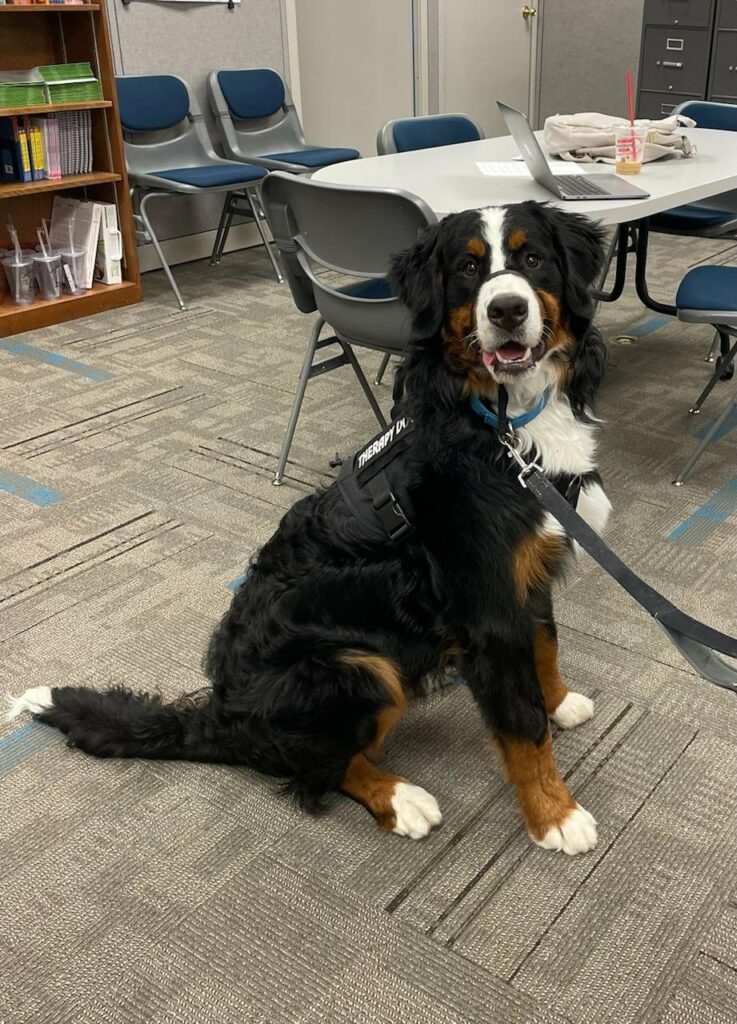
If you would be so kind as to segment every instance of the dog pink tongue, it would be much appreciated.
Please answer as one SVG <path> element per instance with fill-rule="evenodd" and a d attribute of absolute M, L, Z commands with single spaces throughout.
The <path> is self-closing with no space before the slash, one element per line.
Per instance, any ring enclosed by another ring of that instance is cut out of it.
<path fill-rule="evenodd" d="M 516 361 L 524 358 L 528 355 L 528 351 L 523 345 L 513 342 L 508 342 L 497 351 L 498 358 L 502 361 Z"/>

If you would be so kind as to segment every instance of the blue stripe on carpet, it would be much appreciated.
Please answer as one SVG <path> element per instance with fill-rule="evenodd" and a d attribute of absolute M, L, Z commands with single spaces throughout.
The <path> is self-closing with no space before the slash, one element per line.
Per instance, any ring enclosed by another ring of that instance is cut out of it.
<path fill-rule="evenodd" d="M 668 317 L 658 316 L 647 320 L 631 328 L 626 329 L 625 334 L 629 337 L 637 338 L 653 332 L 663 327 L 672 322 L 672 318 Z"/>
<path fill-rule="evenodd" d="M 712 443 L 719 441 L 729 432 L 737 427 L 737 408 L 733 408 L 731 412 L 713 438 Z M 715 418 L 714 416 L 711 420 L 704 424 L 705 425 L 695 432 L 695 436 L 699 439 L 703 439 L 713 423 Z"/>
<path fill-rule="evenodd" d="M 737 475 L 716 491 L 698 508 L 669 534 L 668 538 L 671 542 L 692 545 L 700 543 L 708 537 L 720 524 L 725 522 L 731 515 L 737 511 Z"/>
<path fill-rule="evenodd" d="M 29 361 L 51 365 L 85 378 L 95 382 L 103 382 L 113 378 L 114 374 L 109 371 L 96 369 L 86 364 L 59 354 L 26 343 L 7 340 L 0 340 L 0 349 L 12 355 L 18 355 Z"/>
<path fill-rule="evenodd" d="M 30 502 L 39 507 L 45 507 L 57 504 L 63 501 L 64 497 L 61 493 L 43 485 L 26 476 L 0 467 L 0 491 L 10 494 Z"/>
<path fill-rule="evenodd" d="M 37 722 L 31 722 L 24 725 L 0 740 L 0 776 L 4 775 L 26 759 L 39 752 L 51 744 L 58 736 L 58 731 L 51 726 Z"/>

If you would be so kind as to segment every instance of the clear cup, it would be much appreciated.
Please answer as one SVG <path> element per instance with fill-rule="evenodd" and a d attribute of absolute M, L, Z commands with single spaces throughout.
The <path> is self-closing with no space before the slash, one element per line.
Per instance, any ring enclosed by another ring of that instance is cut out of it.
<path fill-rule="evenodd" d="M 19 257 L 14 251 L 5 256 L 2 261 L 8 283 L 12 301 L 20 305 L 28 305 L 34 302 L 35 294 L 33 270 L 33 260 L 31 256 L 22 252 Z"/>
<path fill-rule="evenodd" d="M 642 166 L 645 144 L 647 137 L 648 129 L 644 127 L 626 125 L 616 130 L 615 137 L 615 171 L 620 174 L 627 175 L 639 174 Z"/>
<path fill-rule="evenodd" d="M 33 258 L 33 267 L 36 284 L 43 299 L 51 300 L 60 298 L 62 288 L 62 277 L 61 254 L 52 251 L 47 255 L 35 251 Z"/>
<path fill-rule="evenodd" d="M 86 249 L 72 247 L 60 250 L 62 282 L 65 291 L 71 294 L 79 294 L 85 291 L 83 284 L 86 258 Z"/>

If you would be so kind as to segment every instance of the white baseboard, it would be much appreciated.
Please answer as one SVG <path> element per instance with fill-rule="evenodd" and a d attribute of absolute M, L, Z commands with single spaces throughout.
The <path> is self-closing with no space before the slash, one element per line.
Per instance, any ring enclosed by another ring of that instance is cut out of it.
<path fill-rule="evenodd" d="M 167 261 L 172 266 L 209 257 L 215 241 L 216 231 L 212 230 L 187 236 L 183 236 L 166 240 L 161 243 Z M 253 223 L 244 223 L 231 227 L 224 252 L 229 252 L 261 244 L 261 238 Z M 160 262 L 152 243 L 138 247 L 138 255 L 141 273 L 162 268 Z"/>

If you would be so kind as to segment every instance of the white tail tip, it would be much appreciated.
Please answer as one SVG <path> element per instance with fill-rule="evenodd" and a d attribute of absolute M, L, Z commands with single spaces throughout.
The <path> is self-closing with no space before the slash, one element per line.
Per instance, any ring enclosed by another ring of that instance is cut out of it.
<path fill-rule="evenodd" d="M 26 690 L 21 696 L 8 698 L 9 704 L 7 715 L 7 720 L 13 720 L 25 711 L 31 714 L 39 713 L 53 705 L 51 690 L 50 686 L 39 686 Z"/>

